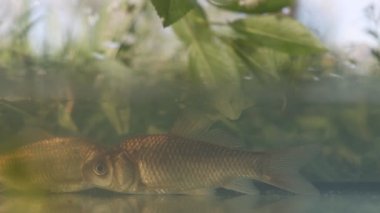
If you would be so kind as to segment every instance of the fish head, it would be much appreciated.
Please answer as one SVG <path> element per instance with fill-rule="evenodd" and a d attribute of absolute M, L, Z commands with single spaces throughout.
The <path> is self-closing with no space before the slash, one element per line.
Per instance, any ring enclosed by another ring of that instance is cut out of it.
<path fill-rule="evenodd" d="M 84 167 L 83 171 L 83 175 L 87 181 L 97 187 L 112 191 L 121 192 L 129 192 L 136 179 L 134 167 L 131 161 L 125 156 L 124 152 L 110 152 L 95 157 L 87 163 Z"/>

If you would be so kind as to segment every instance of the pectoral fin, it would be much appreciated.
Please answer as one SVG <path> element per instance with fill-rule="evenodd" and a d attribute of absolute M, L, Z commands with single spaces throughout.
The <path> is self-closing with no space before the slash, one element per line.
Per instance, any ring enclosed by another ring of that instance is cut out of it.
<path fill-rule="evenodd" d="M 184 192 L 184 194 L 191 195 L 197 195 L 208 196 L 212 196 L 216 194 L 216 189 L 212 188 L 206 188 L 202 189 L 197 189 L 191 190 Z"/>
<path fill-rule="evenodd" d="M 238 178 L 239 179 L 235 179 L 227 184 L 224 185 L 223 188 L 239 192 L 244 194 L 253 195 L 257 195 L 260 193 L 259 191 L 254 185 L 252 181 L 248 179 Z"/>

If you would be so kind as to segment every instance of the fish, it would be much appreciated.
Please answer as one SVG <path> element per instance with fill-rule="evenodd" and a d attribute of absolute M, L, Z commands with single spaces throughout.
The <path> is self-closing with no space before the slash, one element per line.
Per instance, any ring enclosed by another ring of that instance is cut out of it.
<path fill-rule="evenodd" d="M 4 188 L 19 191 L 30 191 L 67 192 L 73 192 L 93 188 L 92 184 L 87 182 L 84 178 L 82 170 L 84 166 L 99 155 L 105 152 L 103 148 L 99 147 L 85 139 L 73 137 L 52 137 L 35 142 L 21 147 L 11 152 L 0 155 L 0 183 Z"/>
<path fill-rule="evenodd" d="M 249 194 L 258 194 L 251 180 L 260 181 L 297 194 L 313 195 L 318 194 L 318 190 L 299 174 L 298 170 L 308 162 L 318 151 L 318 145 L 306 145 L 280 150 L 257 152 L 228 147 L 210 143 L 200 140 L 169 134 L 135 136 L 120 143 L 120 147 L 109 153 L 101 156 L 85 166 L 84 171 L 86 180 L 92 183 L 97 187 L 117 192 L 135 194 L 198 194 L 202 195 L 213 194 L 216 188 L 223 188 Z M 99 176 L 98 167 L 106 171 Z"/>

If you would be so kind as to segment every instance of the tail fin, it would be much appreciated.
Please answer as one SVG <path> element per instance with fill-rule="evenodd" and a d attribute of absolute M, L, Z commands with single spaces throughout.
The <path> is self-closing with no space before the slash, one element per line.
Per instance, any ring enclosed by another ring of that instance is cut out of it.
<path fill-rule="evenodd" d="M 298 147 L 292 148 L 285 150 L 269 152 L 268 153 L 263 160 L 263 178 L 261 181 L 297 194 L 314 195 L 319 194 L 318 190 L 308 181 L 299 174 L 298 170 L 314 157 L 318 153 L 321 148 L 317 145 L 305 145 Z"/>

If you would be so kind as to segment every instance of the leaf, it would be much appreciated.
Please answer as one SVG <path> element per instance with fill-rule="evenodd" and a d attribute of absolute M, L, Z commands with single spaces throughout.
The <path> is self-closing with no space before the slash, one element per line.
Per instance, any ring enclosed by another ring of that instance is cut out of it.
<path fill-rule="evenodd" d="M 223 115 L 231 119 L 237 119 L 240 115 L 241 112 L 244 107 L 240 106 L 243 101 L 240 100 L 241 96 L 240 83 L 240 77 L 236 62 L 237 60 L 231 48 L 222 43 L 218 43 L 217 40 L 210 41 L 208 40 L 199 40 L 193 42 L 189 48 L 189 67 L 192 74 L 201 85 L 208 93 L 210 97 L 210 103 Z"/>
<path fill-rule="evenodd" d="M 285 64 L 289 62 L 290 58 L 289 57 L 286 53 L 267 48 L 259 48 L 253 53 L 246 53 L 245 55 L 251 66 L 255 68 L 256 74 L 257 75 L 262 79 L 266 77 L 266 76 L 270 76 L 273 79 L 280 79 L 280 73 Z"/>
<path fill-rule="evenodd" d="M 209 98 L 209 104 L 220 113 L 231 119 L 235 119 L 239 117 L 242 110 L 247 107 L 241 91 L 239 68 L 239 60 L 232 48 L 224 43 L 210 30 L 203 12 L 201 11 L 193 11 L 174 26 L 175 32 L 184 40 L 188 47 L 189 51 L 189 70 L 193 79 Z"/>
<path fill-rule="evenodd" d="M 246 13 L 262 13 L 277 12 L 281 10 L 281 9 L 285 7 L 290 6 L 293 4 L 294 0 L 209 0 L 210 3 L 221 8 L 234 11 Z"/>
<path fill-rule="evenodd" d="M 291 55 L 301 55 L 315 53 L 320 53 L 326 50 L 325 48 L 321 43 L 310 31 L 301 24 L 292 18 L 269 15 L 263 16 L 256 16 L 238 20 L 230 24 L 232 28 L 243 36 L 242 42 L 246 43 L 246 45 L 254 47 L 257 46 L 263 46 L 285 52 Z"/>
<path fill-rule="evenodd" d="M 245 12 L 256 13 L 262 13 L 275 12 L 279 11 L 285 7 L 288 7 L 292 5 L 294 1 L 295 0 L 266 0 L 260 1 L 260 3 L 255 7 L 249 7 L 249 0 L 248 1 L 246 0 L 248 2 L 246 5 L 248 6 L 248 10 Z"/>
<path fill-rule="evenodd" d="M 204 11 L 199 8 L 189 13 L 180 21 L 173 25 L 173 29 L 178 37 L 187 45 L 191 45 L 194 41 L 199 40 L 207 40 L 212 38 L 213 34 L 208 23 L 206 15 Z M 197 29 L 202 29 L 200 30 L 195 30 Z"/>
<path fill-rule="evenodd" d="M 169 26 L 177 21 L 185 15 L 191 10 L 195 7 L 195 2 L 192 0 L 151 0 L 151 1 L 155 8 L 158 14 L 163 21 L 163 26 L 165 27 Z"/>

